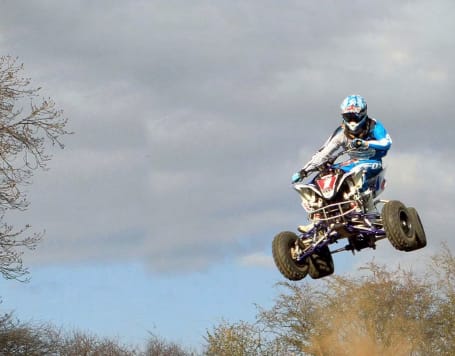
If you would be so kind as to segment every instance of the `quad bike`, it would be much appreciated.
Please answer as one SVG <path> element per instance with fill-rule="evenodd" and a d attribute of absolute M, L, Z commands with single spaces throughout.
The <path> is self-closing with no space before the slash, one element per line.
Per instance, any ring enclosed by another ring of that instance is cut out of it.
<path fill-rule="evenodd" d="M 417 210 L 412 207 L 407 207 L 398 200 L 376 200 L 377 196 L 383 191 L 385 186 L 384 171 L 370 181 L 366 190 L 362 189 L 364 184 L 364 171 L 349 168 L 349 162 L 334 163 L 339 158 L 350 150 L 338 153 L 328 162 L 313 169 L 317 174 L 306 183 L 300 182 L 294 183 L 293 187 L 299 194 L 302 200 L 302 205 L 308 214 L 310 225 L 298 227 L 299 234 L 287 230 L 276 235 L 272 244 L 273 258 L 278 269 L 287 279 L 296 281 L 305 278 L 308 274 L 315 279 L 327 276 L 334 272 L 334 265 L 332 254 L 344 251 L 359 251 L 365 248 L 376 248 L 376 241 L 387 238 L 397 250 L 410 252 L 426 246 L 426 236 Z M 342 239 L 347 239 L 347 244 L 343 247 L 330 251 L 328 246 Z"/>

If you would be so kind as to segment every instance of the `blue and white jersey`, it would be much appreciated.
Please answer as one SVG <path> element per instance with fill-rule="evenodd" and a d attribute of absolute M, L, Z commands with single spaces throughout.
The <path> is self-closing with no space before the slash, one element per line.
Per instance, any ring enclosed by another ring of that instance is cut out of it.
<path fill-rule="evenodd" d="M 349 155 L 352 160 L 364 161 L 365 160 L 381 162 L 382 158 L 386 155 L 392 143 L 390 136 L 382 124 L 378 121 L 372 118 L 369 118 L 369 130 L 362 139 L 363 140 L 368 142 L 368 149 L 361 148 L 350 151 Z M 339 126 L 325 143 L 306 165 L 302 168 L 308 171 L 328 161 L 331 157 L 334 154 L 342 149 L 347 150 L 352 140 L 346 136 L 343 126 Z"/>

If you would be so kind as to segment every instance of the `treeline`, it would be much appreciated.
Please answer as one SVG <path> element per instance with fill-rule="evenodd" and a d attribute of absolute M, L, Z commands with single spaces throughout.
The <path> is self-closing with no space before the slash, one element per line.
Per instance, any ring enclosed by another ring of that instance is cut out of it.
<path fill-rule="evenodd" d="M 122 344 L 119 340 L 111 338 L 104 338 L 85 332 L 76 331 L 70 332 L 66 332 L 50 324 L 42 324 L 22 323 L 14 319 L 11 314 L 0 317 L 0 355 L 5 356 L 13 356 L 17 355 L 32 356 L 152 356 L 183 356 L 196 355 L 196 352 L 190 351 L 175 343 L 166 340 L 152 334 L 145 348 Z"/>
<path fill-rule="evenodd" d="M 402 268 L 389 268 L 372 263 L 365 266 L 360 273 L 353 276 L 333 276 L 319 282 L 297 283 L 280 283 L 277 287 L 281 289 L 271 309 L 259 308 L 254 322 L 222 322 L 207 330 L 201 350 L 196 351 L 152 335 L 144 349 L 122 344 L 117 340 L 101 338 L 78 332 L 68 333 L 47 325 L 34 326 L 20 323 L 8 315 L 0 319 L 0 355 L 145 355 L 152 356 L 223 355 L 254 356 L 273 355 L 352 356 L 455 355 L 455 258 L 446 245 L 424 265 L 427 272 L 418 274 Z"/>

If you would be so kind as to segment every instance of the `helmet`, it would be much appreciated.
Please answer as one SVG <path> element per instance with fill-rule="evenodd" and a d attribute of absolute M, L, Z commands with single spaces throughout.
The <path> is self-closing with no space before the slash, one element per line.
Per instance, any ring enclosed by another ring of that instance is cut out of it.
<path fill-rule="evenodd" d="M 354 135 L 360 133 L 365 126 L 367 122 L 368 115 L 367 114 L 367 104 L 365 100 L 362 96 L 358 95 L 350 95 L 344 99 L 341 105 L 341 113 L 345 127 L 349 133 Z"/>

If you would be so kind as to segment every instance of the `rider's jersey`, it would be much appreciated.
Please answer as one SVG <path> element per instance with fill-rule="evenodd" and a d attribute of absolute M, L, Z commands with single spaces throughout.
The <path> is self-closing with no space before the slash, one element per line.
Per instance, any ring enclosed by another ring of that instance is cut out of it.
<path fill-rule="evenodd" d="M 354 160 L 368 160 L 381 162 L 382 157 L 386 155 L 392 143 L 392 141 L 384 126 L 378 121 L 372 118 L 369 118 L 370 122 L 368 131 L 362 139 L 368 142 L 368 149 L 363 149 L 361 148 L 350 151 L 349 154 L 350 158 Z M 352 141 L 353 140 L 347 137 L 342 126 L 340 126 L 335 131 L 318 151 L 303 168 L 308 171 L 328 161 L 332 155 L 341 149 L 347 149 Z"/>

